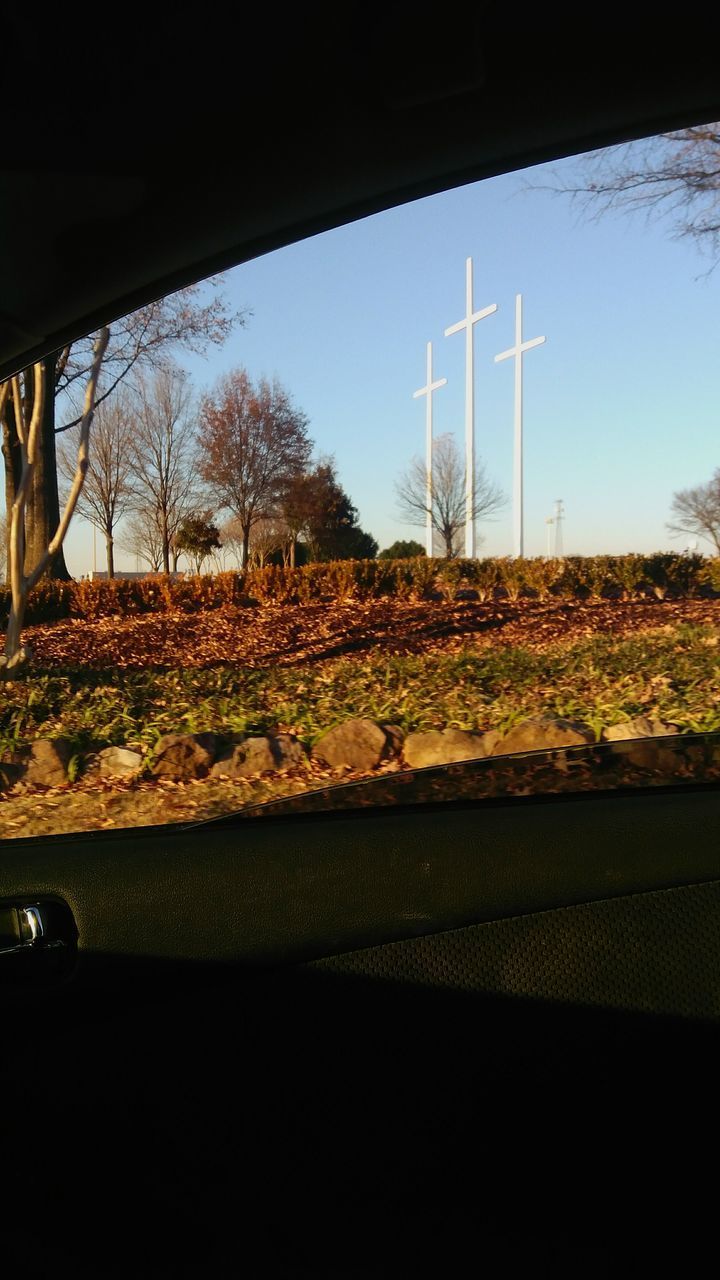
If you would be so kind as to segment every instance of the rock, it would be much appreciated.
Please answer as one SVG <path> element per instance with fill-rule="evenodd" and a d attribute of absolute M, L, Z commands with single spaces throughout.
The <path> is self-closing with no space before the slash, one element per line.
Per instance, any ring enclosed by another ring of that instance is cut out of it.
<path fill-rule="evenodd" d="M 495 746 L 494 755 L 554 749 L 571 746 L 591 744 L 596 740 L 592 730 L 578 722 L 568 720 L 563 718 L 538 717 L 529 719 L 515 726 L 505 735 L 499 738 Z"/>
<path fill-rule="evenodd" d="M 22 774 L 22 767 L 18 763 L 10 762 L 0 762 L 0 790 L 8 790 L 18 781 Z"/>
<path fill-rule="evenodd" d="M 381 727 L 385 734 L 387 742 L 386 749 L 386 754 L 400 756 L 402 752 L 405 735 L 400 727 L 396 725 L 383 723 Z"/>
<path fill-rule="evenodd" d="M 498 730 L 490 730 L 483 734 L 483 742 L 486 754 L 490 756 L 498 753 L 499 744 L 502 742 L 503 736 Z"/>
<path fill-rule="evenodd" d="M 299 741 L 290 735 L 283 734 L 273 737 L 249 737 L 236 746 L 217 761 L 210 772 L 213 777 L 226 777 L 231 778 L 248 777 L 264 773 L 286 770 L 304 765 L 307 759 L 305 749 Z"/>
<path fill-rule="evenodd" d="M 657 772 L 676 773 L 683 762 L 681 755 L 673 749 L 664 749 L 658 740 L 678 734 L 676 728 L 661 721 L 643 716 L 608 727 L 603 733 L 604 741 L 625 744 L 622 753 L 632 766 Z"/>
<path fill-rule="evenodd" d="M 137 772 L 143 763 L 143 758 L 140 753 L 123 747 L 113 746 L 101 750 L 96 757 L 95 770 L 100 777 L 121 777 Z"/>
<path fill-rule="evenodd" d="M 72 753 L 70 745 L 66 739 L 59 738 L 52 740 L 37 740 L 31 744 L 29 757 L 23 773 L 23 781 L 30 786 L 42 786 L 49 787 L 65 784 L 68 780 L 68 766 Z"/>
<path fill-rule="evenodd" d="M 307 765 L 307 748 L 297 739 L 289 734 L 278 734 L 270 739 L 272 750 L 276 760 L 276 769 L 285 770 Z"/>
<path fill-rule="evenodd" d="M 220 758 L 214 765 L 211 771 L 211 776 L 232 778 L 245 777 L 273 771 L 277 768 L 269 737 L 249 737 Z"/>
<path fill-rule="evenodd" d="M 374 769 L 386 755 L 388 750 L 388 735 L 378 724 L 369 719 L 356 718 L 337 726 L 322 736 L 314 746 L 312 752 L 313 757 L 333 767 L 348 766 L 357 770 L 366 771 Z"/>
<path fill-rule="evenodd" d="M 452 728 L 440 731 L 436 730 L 408 735 L 403 748 L 403 755 L 406 762 L 413 769 L 483 758 L 487 755 L 484 735 Z"/>
<path fill-rule="evenodd" d="M 677 732 L 676 728 L 656 719 L 641 716 L 632 720 L 621 722 L 608 728 L 603 731 L 603 739 L 608 742 L 673 735 Z"/>
<path fill-rule="evenodd" d="M 216 754 L 217 744 L 215 735 L 210 733 L 189 735 L 169 734 L 161 738 L 157 745 L 152 772 L 155 777 L 164 777 L 179 781 L 183 781 L 205 776 L 213 762 Z"/>

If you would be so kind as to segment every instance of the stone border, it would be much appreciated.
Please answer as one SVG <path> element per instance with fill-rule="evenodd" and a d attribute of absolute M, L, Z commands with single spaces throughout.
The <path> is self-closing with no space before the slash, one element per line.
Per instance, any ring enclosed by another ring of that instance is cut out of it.
<path fill-rule="evenodd" d="M 594 744 L 596 735 L 586 724 L 558 717 L 537 716 L 518 723 L 504 735 L 495 730 L 482 733 L 451 728 L 404 734 L 398 726 L 378 723 L 366 718 L 353 718 L 331 728 L 318 739 L 311 751 L 295 736 L 283 733 L 244 737 L 222 750 L 222 738 L 212 733 L 164 735 L 147 755 L 128 747 L 108 746 L 89 759 L 86 775 L 107 780 L 133 778 L 139 776 L 185 782 L 209 777 L 228 780 L 253 778 L 305 768 L 309 758 L 332 768 L 348 768 L 361 773 L 371 773 L 387 760 L 396 759 L 411 770 L 517 753 Z M 14 761 L 0 764 L 0 787 L 7 789 L 19 783 L 30 790 L 68 784 L 72 750 L 68 738 L 34 740 Z M 678 733 L 676 726 L 640 716 L 603 730 L 602 742 L 638 741 L 635 763 L 642 763 L 650 750 L 649 740 Z"/>

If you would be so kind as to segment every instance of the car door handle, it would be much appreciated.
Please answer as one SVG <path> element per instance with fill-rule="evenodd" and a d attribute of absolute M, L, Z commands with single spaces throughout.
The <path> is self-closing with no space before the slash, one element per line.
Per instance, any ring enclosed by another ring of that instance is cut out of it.
<path fill-rule="evenodd" d="M 78 931 L 70 908 L 64 901 L 57 899 L 34 899 L 29 895 L 21 900 L 0 900 L 0 979 L 10 977 L 14 980 L 30 976 L 63 976 L 74 966 L 77 950 Z"/>

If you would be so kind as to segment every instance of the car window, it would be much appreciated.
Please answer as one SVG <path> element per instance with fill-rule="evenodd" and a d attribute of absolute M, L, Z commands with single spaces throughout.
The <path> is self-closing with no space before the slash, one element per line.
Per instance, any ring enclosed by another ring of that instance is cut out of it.
<path fill-rule="evenodd" d="M 102 353 L 95 334 L 51 356 L 41 380 L 33 369 L 5 389 L 2 405 L 7 510 L 4 534 L 6 657 L 0 694 L 0 837 L 214 819 L 236 812 L 311 812 L 332 807 L 426 803 L 654 785 L 704 784 L 716 778 L 720 727 L 720 465 L 715 442 L 720 379 L 715 358 L 717 311 L 716 167 L 720 137 L 711 125 L 476 183 L 385 212 L 274 252 L 112 323 Z M 11 535 L 33 410 L 44 393 L 37 437 L 43 460 Z M 65 503 L 78 501 L 61 551 L 34 585 Z M 78 479 L 87 386 L 95 407 L 84 485 Z M 21 580 L 31 587 L 19 628 L 16 598 Z"/>

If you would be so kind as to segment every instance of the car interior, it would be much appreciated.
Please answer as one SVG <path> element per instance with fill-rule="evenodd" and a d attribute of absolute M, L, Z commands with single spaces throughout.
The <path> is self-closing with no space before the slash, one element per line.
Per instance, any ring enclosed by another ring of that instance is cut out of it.
<path fill-rule="evenodd" d="M 706 1274 L 715 1238 L 713 1098 L 720 1061 L 720 799 L 716 780 L 693 781 L 555 794 L 436 800 L 428 786 L 370 808 L 351 787 L 327 812 L 276 806 L 203 824 L 11 839 L 0 843 L 0 971 L 4 1018 L 2 1061 L 3 1256 L 7 1276 L 313 1276 L 507 1275 Z M 5 105 L 15 103 L 0 174 L 0 379 L 140 304 L 285 244 L 411 199 L 535 163 L 720 117 L 720 89 L 714 52 L 692 28 L 632 29 L 606 15 L 544 20 L 348 5 L 338 14 L 299 11 L 252 17 L 228 40 L 225 16 L 172 13 L 156 25 L 135 5 L 101 28 L 96 10 L 58 18 L 3 17 Z"/>

